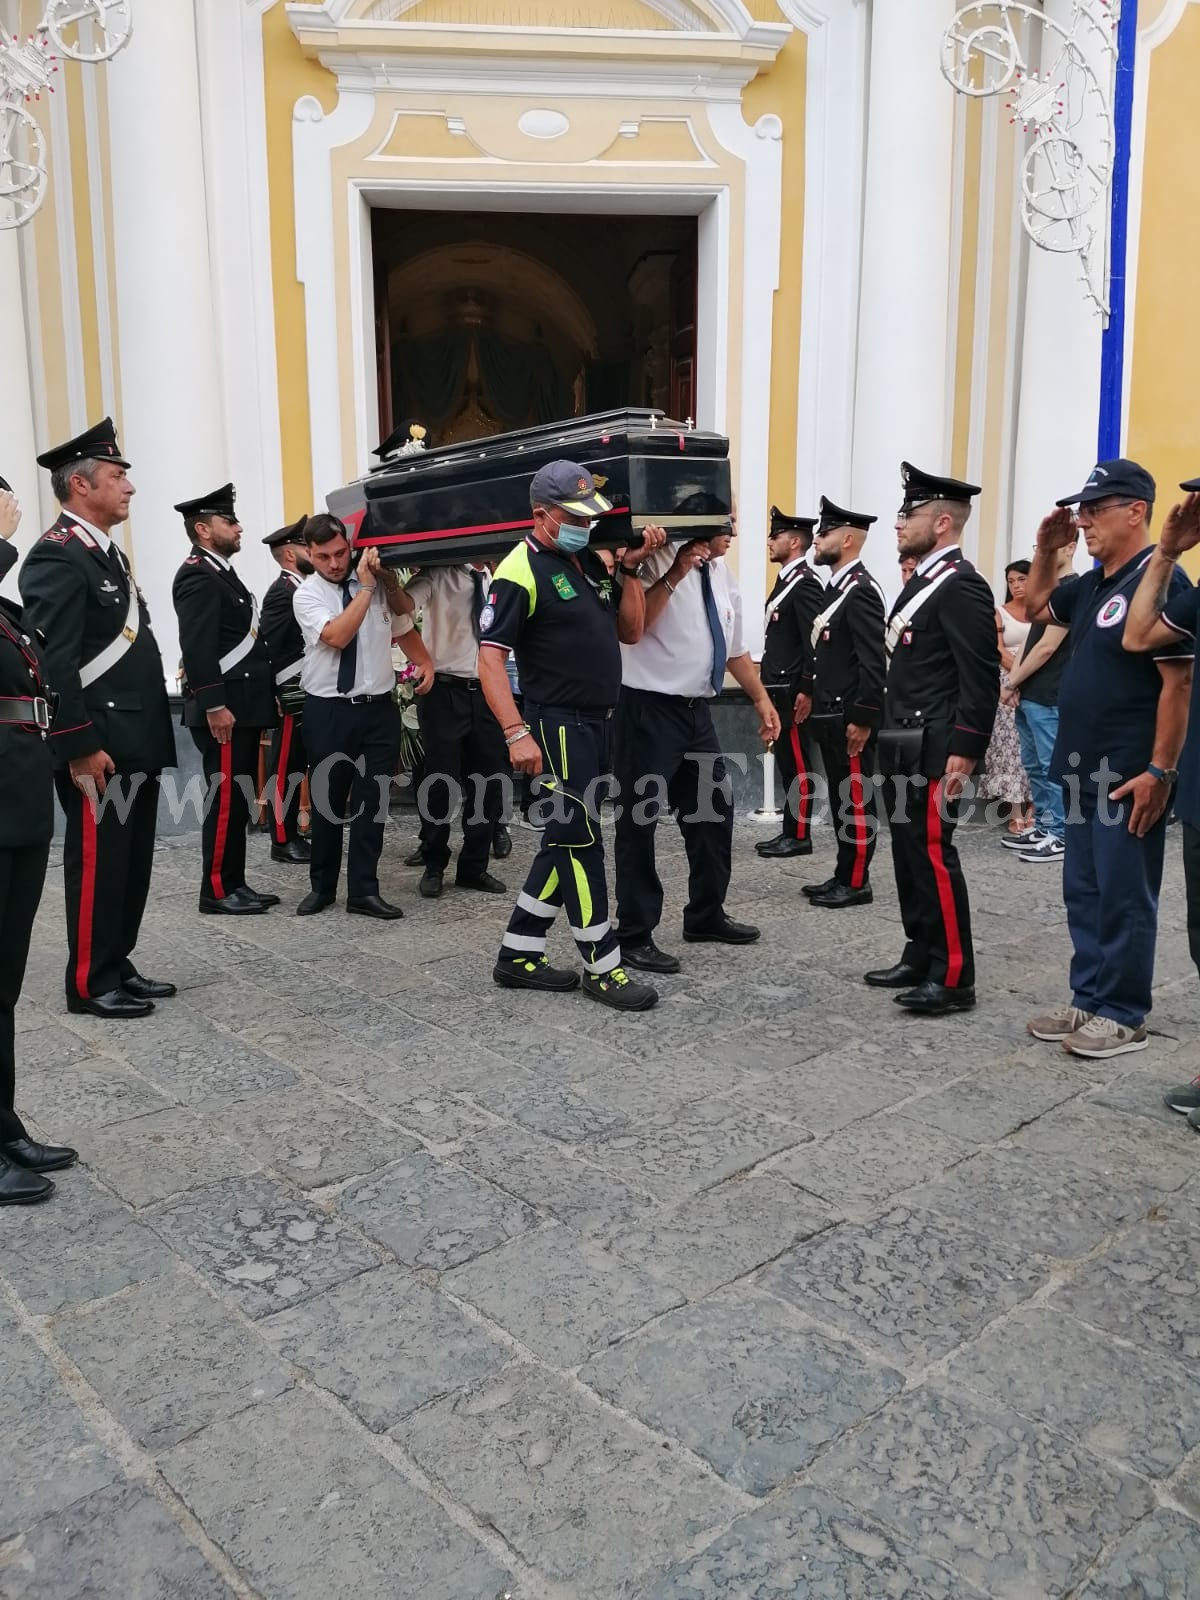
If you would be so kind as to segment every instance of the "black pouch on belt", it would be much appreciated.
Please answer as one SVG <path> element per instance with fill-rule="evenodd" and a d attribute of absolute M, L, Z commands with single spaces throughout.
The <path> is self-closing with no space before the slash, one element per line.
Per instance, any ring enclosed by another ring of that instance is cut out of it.
<path fill-rule="evenodd" d="M 886 778 L 904 775 L 913 776 L 921 774 L 926 730 L 921 727 L 906 728 L 892 727 L 879 730 L 877 747 L 879 772 Z"/>
<path fill-rule="evenodd" d="M 845 727 L 845 718 L 841 712 L 813 713 L 807 720 L 807 727 L 812 736 L 819 742 L 832 743 L 842 739 L 844 743 Z"/>

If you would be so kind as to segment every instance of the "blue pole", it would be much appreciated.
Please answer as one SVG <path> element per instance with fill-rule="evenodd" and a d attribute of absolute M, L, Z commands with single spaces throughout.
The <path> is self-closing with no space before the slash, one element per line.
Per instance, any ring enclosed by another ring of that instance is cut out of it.
<path fill-rule="evenodd" d="M 1137 28 L 1138 0 L 1124 0 L 1118 27 L 1118 49 L 1114 96 L 1115 141 L 1110 234 L 1110 316 L 1102 338 L 1100 399 L 1097 455 L 1100 460 L 1114 459 L 1122 454 L 1122 424 L 1127 306 L 1126 301 L 1126 271 L 1128 240 L 1129 183 Z"/>

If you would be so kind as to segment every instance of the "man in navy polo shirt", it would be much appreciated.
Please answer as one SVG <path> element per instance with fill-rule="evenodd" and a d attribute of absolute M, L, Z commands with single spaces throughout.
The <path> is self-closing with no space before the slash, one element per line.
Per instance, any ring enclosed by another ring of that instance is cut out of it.
<path fill-rule="evenodd" d="M 565 991 L 580 986 L 576 972 L 552 967 L 545 954 L 546 937 L 559 909 L 564 907 L 585 968 L 582 989 L 589 997 L 624 1011 L 645 1010 L 657 1003 L 657 990 L 630 980 L 622 968 L 620 946 L 609 921 L 598 789 L 610 772 L 612 714 L 621 688 L 621 644 L 640 639 L 645 621 L 644 593 L 633 566 L 625 567 L 621 551 L 613 574 L 588 542 L 596 518 L 612 508 L 585 467 L 559 460 L 539 469 L 530 486 L 532 532 L 498 565 L 480 620 L 479 676 L 489 706 L 500 724 L 514 769 L 532 776 L 545 773 L 542 788 L 554 793 L 553 813 L 506 931 L 492 977 L 502 987 Z M 517 710 L 505 667 L 508 651 L 514 651 L 524 698 L 523 716 Z M 662 529 L 645 528 L 642 547 L 648 552 L 667 542 Z"/>
<path fill-rule="evenodd" d="M 1059 692 L 1059 725 L 1051 776 L 1064 785 L 1066 816 L 1063 892 L 1074 950 L 1070 973 L 1072 1001 L 1057 1014 L 1035 1018 L 1027 1026 L 1036 1038 L 1058 1041 L 1072 1054 L 1098 1060 L 1146 1048 L 1145 1016 L 1150 1008 L 1167 811 L 1187 724 L 1193 645 L 1181 636 L 1139 655 L 1123 648 L 1130 604 L 1153 553 L 1149 535 L 1156 486 L 1149 472 L 1130 460 L 1099 462 L 1082 491 L 1063 499 L 1038 529 L 1036 554 L 1026 587 L 1027 617 L 1067 627 L 1069 655 Z M 1091 571 L 1056 582 L 1057 553 L 1074 535 L 1073 504 L 1088 551 L 1097 564 Z M 1167 575 L 1168 595 L 1185 594 L 1189 580 L 1176 570 Z"/>

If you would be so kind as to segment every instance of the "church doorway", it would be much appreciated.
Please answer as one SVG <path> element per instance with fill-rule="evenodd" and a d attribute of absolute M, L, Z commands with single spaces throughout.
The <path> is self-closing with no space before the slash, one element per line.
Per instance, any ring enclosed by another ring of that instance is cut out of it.
<path fill-rule="evenodd" d="M 624 406 L 654 406 L 683 421 L 697 415 L 697 220 L 696 216 L 602 215 L 392 209 L 377 207 L 370 214 L 374 272 L 379 438 L 407 419 L 421 422 L 434 446 Z"/>

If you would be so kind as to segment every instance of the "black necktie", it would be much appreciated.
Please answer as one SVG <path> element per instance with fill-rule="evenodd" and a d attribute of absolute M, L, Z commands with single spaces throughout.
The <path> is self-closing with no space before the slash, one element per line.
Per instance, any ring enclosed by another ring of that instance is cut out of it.
<path fill-rule="evenodd" d="M 485 573 L 476 569 L 472 569 L 471 573 L 473 588 L 472 626 L 475 639 L 479 641 L 482 636 L 480 616 L 486 601 Z"/>
<path fill-rule="evenodd" d="M 719 611 L 712 587 L 710 568 L 703 563 L 700 568 L 701 582 L 707 619 L 712 640 L 713 652 L 711 683 L 715 693 L 719 694 L 723 685 L 727 658 L 727 645 Z"/>
<path fill-rule="evenodd" d="M 350 639 L 341 652 L 338 668 L 337 681 L 338 694 L 349 695 L 354 685 L 357 667 L 357 634 Z M 352 599 L 349 578 L 341 584 L 341 589 L 344 609 L 350 605 Z"/>
<path fill-rule="evenodd" d="M 121 556 L 115 543 L 110 543 L 107 555 L 109 566 L 124 584 L 126 580 L 126 570 Z"/>

